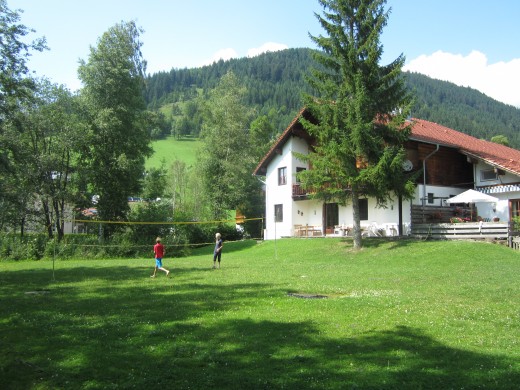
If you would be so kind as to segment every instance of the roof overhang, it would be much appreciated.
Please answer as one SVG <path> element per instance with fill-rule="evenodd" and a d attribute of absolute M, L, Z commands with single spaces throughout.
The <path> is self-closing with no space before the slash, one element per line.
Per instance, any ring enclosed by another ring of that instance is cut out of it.
<path fill-rule="evenodd" d="M 267 171 L 267 167 L 272 160 L 278 155 L 283 154 L 283 147 L 290 137 L 294 136 L 305 139 L 309 144 L 313 144 L 313 139 L 304 128 L 300 121 L 302 117 L 309 120 L 313 120 L 309 112 L 306 108 L 303 108 L 279 137 L 257 166 L 253 172 L 253 175 L 260 176 L 264 176 Z"/>

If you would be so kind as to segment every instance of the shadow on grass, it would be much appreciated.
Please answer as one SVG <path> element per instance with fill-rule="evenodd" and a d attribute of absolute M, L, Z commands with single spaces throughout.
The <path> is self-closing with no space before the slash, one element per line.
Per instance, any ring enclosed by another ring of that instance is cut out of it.
<path fill-rule="evenodd" d="M 365 248 L 375 248 L 379 247 L 383 245 L 387 246 L 389 250 L 401 248 L 419 244 L 426 241 L 414 239 L 406 237 L 366 237 L 362 239 L 362 246 Z M 341 240 L 352 245 L 352 238 L 349 238 Z"/>
<path fill-rule="evenodd" d="M 286 293 L 282 287 L 257 283 L 249 284 L 216 285 L 191 282 L 177 285 L 170 279 L 141 280 L 135 277 L 136 269 L 123 267 L 60 269 L 60 284 L 24 285 L 25 280 L 37 280 L 31 271 L 16 271 L 3 275 L 0 298 L 0 373 L 4 387 L 8 389 L 28 388 L 51 389 L 80 388 L 101 389 L 110 388 L 273 389 L 343 389 L 348 388 L 397 389 L 480 388 L 509 389 L 520 383 L 518 363 L 497 355 L 488 355 L 443 345 L 419 329 L 399 326 L 389 331 L 361 333 L 351 338 L 328 337 L 313 321 L 279 320 L 259 304 Z M 28 287 L 50 290 L 46 295 L 28 296 L 23 293 Z M 195 280 L 200 269 L 189 269 Z M 90 281 L 94 285 L 81 286 Z"/>
<path fill-rule="evenodd" d="M 224 241 L 223 256 L 227 253 L 231 253 L 246 250 L 258 245 L 258 241 L 249 239 L 251 240 L 231 241 Z M 193 249 L 190 254 L 191 257 L 209 256 L 213 256 L 214 244 Z"/>

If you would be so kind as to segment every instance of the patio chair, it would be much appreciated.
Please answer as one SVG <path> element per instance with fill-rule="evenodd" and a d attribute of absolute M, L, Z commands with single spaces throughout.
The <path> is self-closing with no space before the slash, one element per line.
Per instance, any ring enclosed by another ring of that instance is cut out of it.
<path fill-rule="evenodd" d="M 362 236 L 375 237 L 382 237 L 381 232 L 380 234 L 378 226 L 376 222 L 372 222 L 362 233 Z"/>

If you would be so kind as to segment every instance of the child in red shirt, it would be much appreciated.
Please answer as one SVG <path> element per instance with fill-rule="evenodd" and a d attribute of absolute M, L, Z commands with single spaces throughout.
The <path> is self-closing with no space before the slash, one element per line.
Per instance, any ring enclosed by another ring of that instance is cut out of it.
<path fill-rule="evenodd" d="M 164 268 L 163 269 L 162 261 L 162 257 L 163 259 L 165 253 L 165 249 L 163 245 L 161 243 L 161 239 L 157 236 L 156 243 L 153 249 L 155 256 L 155 265 L 154 272 L 151 276 L 153 279 L 156 275 L 157 269 L 161 270 L 165 272 L 167 277 L 169 275 L 170 271 Z"/>

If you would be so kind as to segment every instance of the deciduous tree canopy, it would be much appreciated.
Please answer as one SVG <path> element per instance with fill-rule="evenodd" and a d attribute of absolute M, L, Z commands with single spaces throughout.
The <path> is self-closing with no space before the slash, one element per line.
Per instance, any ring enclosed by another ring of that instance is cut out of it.
<path fill-rule="evenodd" d="M 124 220 L 129 209 L 127 197 L 139 193 L 145 158 L 151 154 L 149 143 L 150 136 L 145 121 L 145 105 L 143 94 L 146 64 L 141 54 L 140 29 L 132 22 L 122 22 L 109 29 L 99 40 L 97 46 L 91 48 L 88 61 L 81 61 L 79 69 L 79 76 L 84 85 L 81 95 L 87 110 L 88 121 L 91 125 L 83 161 L 90 177 L 91 193 L 99 196 L 98 213 L 102 220 Z"/>

